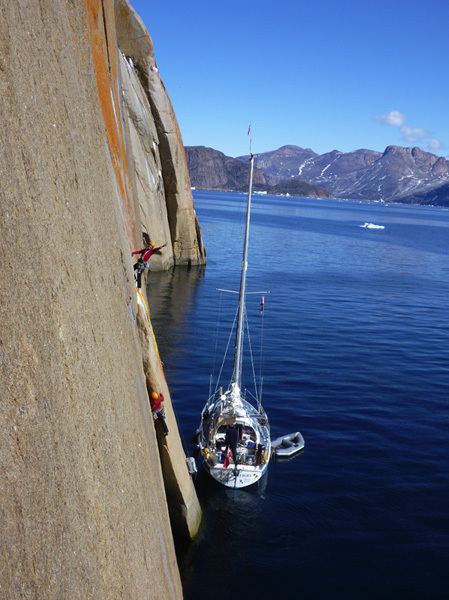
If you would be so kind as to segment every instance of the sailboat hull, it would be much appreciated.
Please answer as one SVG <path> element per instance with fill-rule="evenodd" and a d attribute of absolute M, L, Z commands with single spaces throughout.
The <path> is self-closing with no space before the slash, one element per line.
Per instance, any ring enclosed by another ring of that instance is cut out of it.
<path fill-rule="evenodd" d="M 260 480 L 267 470 L 268 464 L 265 464 L 259 467 L 254 467 L 243 465 L 235 467 L 233 464 L 226 468 L 221 465 L 212 467 L 206 463 L 205 467 L 213 479 L 229 488 L 238 489 L 247 487 L 255 484 Z"/>
<path fill-rule="evenodd" d="M 267 469 L 271 454 L 271 443 L 268 419 L 261 406 L 257 409 L 237 394 L 228 391 L 212 404 L 208 403 L 203 410 L 201 423 L 198 432 L 198 445 L 200 454 L 204 460 L 204 467 L 211 476 L 218 482 L 230 488 L 245 488 L 258 482 Z M 229 428 L 237 429 L 237 444 L 232 453 L 231 445 L 226 443 Z M 234 455 L 237 460 L 234 464 Z"/>

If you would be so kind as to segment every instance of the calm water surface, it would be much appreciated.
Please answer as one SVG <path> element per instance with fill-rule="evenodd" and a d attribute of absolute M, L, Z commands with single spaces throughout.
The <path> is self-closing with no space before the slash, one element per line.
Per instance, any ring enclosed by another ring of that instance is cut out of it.
<path fill-rule="evenodd" d="M 449 425 L 448 402 L 449 376 L 449 211 L 441 208 L 397 206 L 343 201 L 254 196 L 250 241 L 248 290 L 267 291 L 263 318 L 259 312 L 260 294 L 248 296 L 247 307 L 257 376 L 262 366 L 264 376 L 263 403 L 270 419 L 272 438 L 299 429 L 307 442 L 304 452 L 292 460 L 271 462 L 267 475 L 258 487 L 235 491 L 222 488 L 201 474 L 195 482 L 205 516 L 200 536 L 180 557 L 186 600 L 288 597 L 294 599 L 449 599 Z M 246 196 L 238 194 L 195 192 L 195 204 L 208 254 L 207 268 L 177 269 L 170 273 L 150 273 L 148 289 L 151 313 L 181 432 L 187 447 L 209 391 L 210 373 L 218 373 L 236 306 L 236 296 L 217 292 L 216 288 L 237 289 L 239 282 Z M 254 376 L 248 363 L 243 377 L 249 384 Z M 367 222 L 383 225 L 384 229 L 361 228 Z"/>

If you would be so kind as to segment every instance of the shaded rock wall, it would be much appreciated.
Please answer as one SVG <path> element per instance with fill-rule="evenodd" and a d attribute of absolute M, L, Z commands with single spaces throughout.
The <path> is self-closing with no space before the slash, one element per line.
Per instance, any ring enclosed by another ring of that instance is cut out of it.
<path fill-rule="evenodd" d="M 133 167 L 134 188 L 141 210 L 143 232 L 158 245 L 168 241 L 171 247 L 167 256 L 159 261 L 155 259 L 154 266 L 164 267 L 168 264 L 201 264 L 205 262 L 205 252 L 197 219 L 195 214 L 187 166 L 179 127 L 169 98 L 156 65 L 151 39 L 137 14 L 132 9 L 127 0 L 116 0 L 116 12 L 117 32 L 120 55 L 121 82 L 124 100 L 122 109 L 130 132 L 126 150 L 127 160 Z"/>
<path fill-rule="evenodd" d="M 0 440 L 0 596 L 7 598 L 182 598 L 155 428 L 148 405 L 148 388 L 165 384 L 161 371 L 135 289 L 130 251 L 142 244 L 142 232 L 158 242 L 168 240 L 169 250 L 159 258 L 160 268 L 178 262 L 203 262 L 204 252 L 190 197 L 179 193 L 186 188 L 183 168 L 172 167 L 180 157 L 173 148 L 167 173 L 153 182 L 154 171 L 165 171 L 167 141 L 159 153 L 161 130 L 156 115 L 148 123 L 139 111 L 149 101 L 146 88 L 139 88 L 137 105 L 126 101 L 140 80 L 130 68 L 130 53 L 119 45 L 121 23 L 134 13 L 127 3 L 98 0 L 76 2 L 14 0 L 0 5 L 0 262 L 0 373 L 1 383 Z M 193 535 L 199 526 L 200 509 L 189 477 L 167 394 L 171 443 L 168 476 L 175 480 L 169 489 L 176 498 L 187 534 Z M 145 31 L 141 62 L 152 42 Z M 167 195 L 166 177 L 174 190 Z M 152 114 L 158 109 L 158 102 L 151 103 Z M 180 222 L 188 223 L 178 232 Z"/>
<path fill-rule="evenodd" d="M 137 319 L 139 333 L 142 349 L 143 363 L 149 395 L 153 391 L 162 392 L 165 398 L 164 407 L 169 434 L 165 436 L 160 423 L 156 421 L 156 430 L 165 486 L 169 507 L 170 516 L 172 525 L 179 538 L 184 541 L 192 539 L 198 534 L 201 518 L 201 512 L 193 485 L 185 463 L 185 457 L 180 438 L 166 380 L 164 374 L 148 310 L 148 306 L 143 296 L 139 295 L 138 301 L 139 307 Z"/>

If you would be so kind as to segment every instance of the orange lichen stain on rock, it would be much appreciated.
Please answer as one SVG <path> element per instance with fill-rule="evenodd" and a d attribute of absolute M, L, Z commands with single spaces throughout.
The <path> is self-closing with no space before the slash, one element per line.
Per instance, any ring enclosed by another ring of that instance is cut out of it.
<path fill-rule="evenodd" d="M 85 11 L 90 35 L 90 41 L 97 81 L 98 93 L 106 129 L 111 158 L 121 200 L 126 206 L 125 214 L 132 218 L 125 218 L 128 239 L 134 247 L 137 243 L 137 237 L 134 225 L 135 221 L 132 208 L 132 201 L 128 197 L 131 189 L 126 158 L 122 126 L 120 118 L 119 101 L 117 94 L 118 87 L 117 68 L 117 53 L 113 3 L 109 0 L 84 0 Z"/>

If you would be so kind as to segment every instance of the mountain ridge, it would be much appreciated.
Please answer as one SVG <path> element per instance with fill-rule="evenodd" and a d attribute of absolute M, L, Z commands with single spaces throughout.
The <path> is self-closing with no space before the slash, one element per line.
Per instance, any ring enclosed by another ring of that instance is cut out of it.
<path fill-rule="evenodd" d="M 249 166 L 248 161 L 240 160 L 227 156 L 223 153 L 214 149 L 203 146 L 185 146 L 185 151 L 191 184 L 193 188 L 226 191 L 246 191 L 248 187 Z M 261 168 L 255 166 L 253 176 L 253 190 L 258 191 L 265 191 L 276 194 L 285 194 L 315 197 L 331 197 L 330 193 L 321 187 L 298 179 L 292 181 L 269 183 Z"/>
<path fill-rule="evenodd" d="M 418 147 L 404 147 L 388 145 L 383 153 L 366 149 L 361 149 L 346 153 L 336 150 L 320 155 L 312 155 L 309 151 L 309 158 L 304 160 L 304 148 L 288 146 L 290 156 L 289 161 L 285 161 L 285 147 L 260 155 L 256 159 L 255 165 L 263 164 L 269 180 L 295 176 L 292 172 L 296 167 L 301 178 L 311 183 L 324 187 L 330 191 L 333 196 L 353 199 L 413 202 L 419 197 L 424 203 L 426 199 L 425 189 L 433 190 L 446 182 L 449 178 L 449 166 L 446 159 L 425 151 Z M 245 160 L 246 156 L 239 159 Z"/>
<path fill-rule="evenodd" d="M 449 181 L 449 165 L 447 159 L 425 151 L 418 147 L 405 147 L 390 145 L 380 152 L 364 148 L 348 152 L 335 150 L 319 155 L 311 149 L 293 145 L 285 145 L 275 150 L 265 152 L 255 155 L 255 167 L 261 171 L 266 184 L 265 191 L 271 191 L 292 180 L 302 181 L 328 191 L 330 196 L 351 199 L 411 203 L 433 203 L 437 197 L 439 204 L 449 205 L 449 196 L 446 192 L 445 184 Z M 192 177 L 193 166 L 190 160 L 188 146 L 186 152 L 189 171 L 191 179 L 196 179 L 196 187 L 202 187 L 204 179 Z M 243 163 L 248 163 L 248 154 L 234 159 Z M 207 166 L 203 165 L 203 176 L 207 178 Z M 195 165 L 196 174 L 201 171 L 201 167 Z M 280 191 L 273 191 L 273 193 L 287 193 Z"/>

